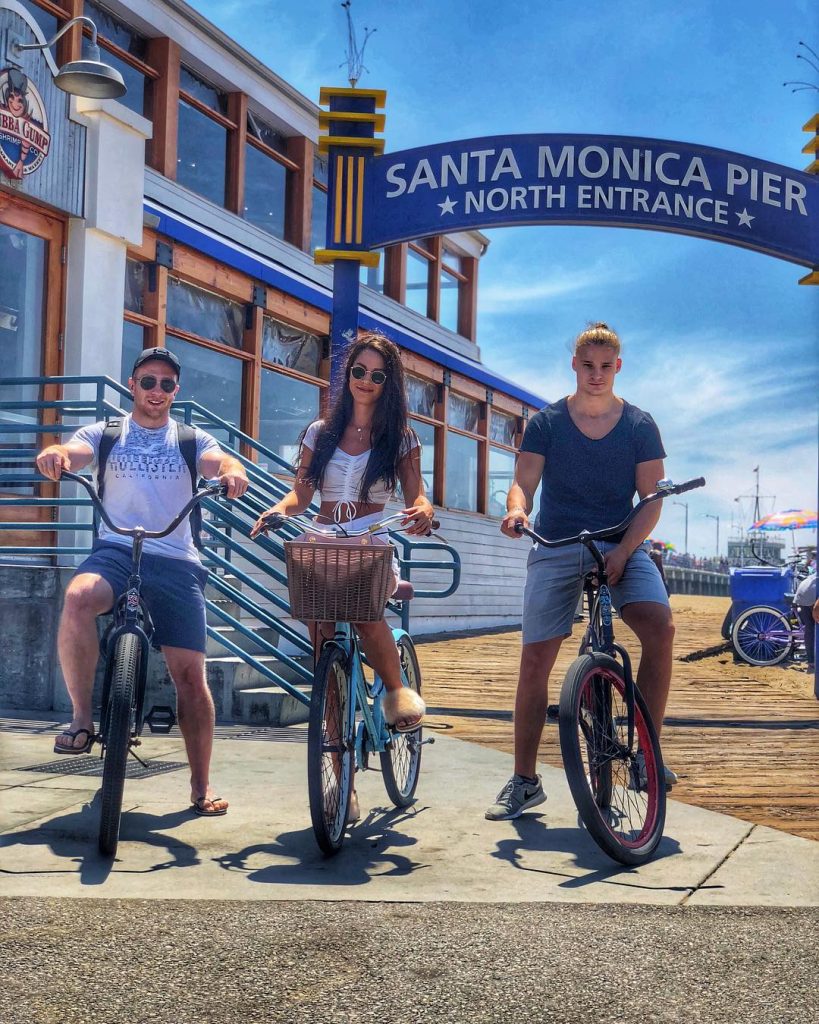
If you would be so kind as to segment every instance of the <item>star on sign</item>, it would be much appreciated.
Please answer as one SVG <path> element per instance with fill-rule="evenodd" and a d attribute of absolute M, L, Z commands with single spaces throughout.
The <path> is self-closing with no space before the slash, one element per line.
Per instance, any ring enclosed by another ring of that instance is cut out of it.
<path fill-rule="evenodd" d="M 458 201 L 451 200 L 448 195 L 443 203 L 438 204 L 441 210 L 441 217 L 445 214 L 453 214 L 454 208 L 457 204 Z"/>
<path fill-rule="evenodd" d="M 750 215 L 745 207 L 742 212 L 735 211 L 739 221 L 738 226 L 745 226 L 751 229 L 751 221 L 755 219 L 754 215 Z"/>

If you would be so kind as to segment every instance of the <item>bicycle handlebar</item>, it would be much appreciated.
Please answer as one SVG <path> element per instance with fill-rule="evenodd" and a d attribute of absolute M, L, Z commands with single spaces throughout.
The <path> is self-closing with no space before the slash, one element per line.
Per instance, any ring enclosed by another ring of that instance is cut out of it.
<path fill-rule="evenodd" d="M 168 527 L 160 531 L 148 531 L 141 527 L 129 528 L 118 527 L 109 517 L 92 483 L 86 478 L 67 470 L 63 470 L 59 479 L 67 479 L 82 485 L 87 492 L 100 516 L 109 528 L 118 534 L 132 538 L 139 535 L 147 539 L 158 539 L 166 536 L 175 530 L 189 514 L 196 504 L 206 497 L 217 495 L 226 496 L 226 487 L 218 480 L 212 480 L 206 481 L 205 485 L 196 492 L 172 521 Z"/>
<path fill-rule="evenodd" d="M 545 547 L 554 548 L 594 540 L 601 540 L 625 531 L 637 515 L 644 507 L 653 502 L 672 495 L 678 495 L 685 492 L 705 485 L 705 477 L 699 477 L 675 486 L 670 480 L 662 480 L 657 482 L 658 490 L 642 499 L 631 511 L 621 523 L 609 528 L 593 531 L 582 530 L 578 535 L 551 541 L 547 540 L 520 523 L 515 523 L 515 531 L 529 537 Z"/>
<path fill-rule="evenodd" d="M 328 530 L 317 528 L 312 522 L 301 515 L 287 516 L 277 512 L 270 514 L 259 531 L 263 533 L 269 530 L 278 531 L 283 525 L 289 522 L 296 522 L 307 531 L 321 535 L 328 535 L 338 532 L 340 536 L 357 537 L 375 533 L 381 530 L 389 523 L 406 518 L 402 513 L 395 513 L 388 516 L 384 519 L 361 530 L 348 531 L 342 523 L 328 524 Z M 440 521 L 434 518 L 430 524 L 430 529 L 426 536 L 440 527 Z"/>

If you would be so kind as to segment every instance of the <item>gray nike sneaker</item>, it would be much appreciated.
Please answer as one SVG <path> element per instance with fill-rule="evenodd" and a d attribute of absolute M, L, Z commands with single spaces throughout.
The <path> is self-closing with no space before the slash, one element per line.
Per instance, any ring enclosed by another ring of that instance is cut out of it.
<path fill-rule="evenodd" d="M 518 775 L 513 775 L 497 796 L 496 802 L 485 812 L 485 818 L 491 820 L 509 820 L 517 818 L 525 811 L 546 801 L 546 795 L 543 790 L 541 777 L 537 775 L 534 784 Z"/>
<path fill-rule="evenodd" d="M 631 767 L 631 779 L 628 788 L 640 792 L 647 790 L 647 772 L 643 750 L 638 750 Z M 669 792 L 678 781 L 678 776 L 668 767 L 664 765 L 664 776 L 666 791 Z"/>

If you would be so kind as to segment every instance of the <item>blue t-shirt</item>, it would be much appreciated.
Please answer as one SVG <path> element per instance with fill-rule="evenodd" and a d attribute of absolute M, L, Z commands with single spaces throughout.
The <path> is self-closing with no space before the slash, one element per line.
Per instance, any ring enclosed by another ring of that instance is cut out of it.
<path fill-rule="evenodd" d="M 583 528 L 592 531 L 618 525 L 631 510 L 636 489 L 636 466 L 640 463 L 665 458 L 665 453 L 657 426 L 649 414 L 625 401 L 619 422 L 601 439 L 592 439 L 583 434 L 571 419 L 566 398 L 562 399 L 539 411 L 528 423 L 520 450 L 545 457 L 540 503 L 535 530 L 547 539 L 554 540 L 578 534 Z"/>

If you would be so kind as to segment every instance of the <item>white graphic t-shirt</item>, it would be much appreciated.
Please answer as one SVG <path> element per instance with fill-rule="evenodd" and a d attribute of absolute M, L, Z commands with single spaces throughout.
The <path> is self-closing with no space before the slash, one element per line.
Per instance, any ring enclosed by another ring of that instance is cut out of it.
<path fill-rule="evenodd" d="M 147 530 L 161 530 L 167 526 L 191 497 L 191 477 L 179 447 L 176 420 L 158 428 L 145 428 L 134 423 L 130 415 L 124 418 L 120 437 L 112 447 L 106 462 L 104 501 L 106 511 L 116 525 L 131 529 L 141 525 Z M 187 518 L 166 538 L 145 540 L 144 553 L 199 562 L 198 554 L 191 535 L 190 524 Z M 97 457 L 105 423 L 99 422 L 79 429 L 70 439 L 91 448 L 94 453 L 93 472 L 97 470 Z M 197 469 L 204 454 L 221 452 L 217 440 L 195 427 Z M 99 540 L 125 545 L 130 548 L 132 541 L 111 531 L 102 521 L 99 530 Z"/>

